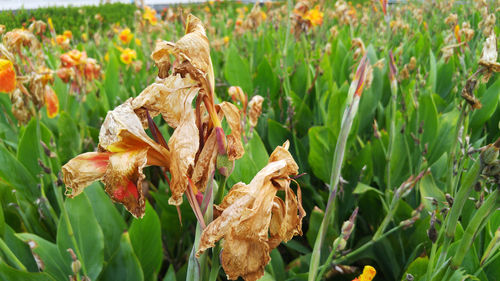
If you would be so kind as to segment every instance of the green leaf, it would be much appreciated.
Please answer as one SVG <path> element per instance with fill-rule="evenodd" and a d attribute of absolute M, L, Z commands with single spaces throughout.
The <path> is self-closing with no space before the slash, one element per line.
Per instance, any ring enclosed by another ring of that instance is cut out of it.
<path fill-rule="evenodd" d="M 16 235 L 22 240 L 28 243 L 29 242 L 33 243 L 32 252 L 37 255 L 45 267 L 44 271 L 52 276 L 57 280 L 67 280 L 68 276 L 72 275 L 71 264 L 72 261 L 70 257 L 63 258 L 60 253 L 56 245 L 36 235 L 28 233 L 21 233 Z"/>
<path fill-rule="evenodd" d="M 0 262 L 0 280 L 12 280 L 35 281 L 54 281 L 56 280 L 46 273 L 37 273 L 21 271 L 13 268 L 2 262 Z M 66 276 L 64 280 L 68 278 Z"/>
<path fill-rule="evenodd" d="M 75 252 L 81 263 L 83 272 L 94 281 L 101 271 L 103 266 L 104 256 L 104 236 L 101 228 L 98 223 L 86 194 L 81 194 L 72 199 L 68 198 L 64 203 L 64 207 L 68 217 L 68 222 L 65 218 L 63 213 L 58 225 L 57 240 L 57 245 L 62 257 L 69 260 L 71 257 L 67 250 L 70 248 Z"/>
<path fill-rule="evenodd" d="M 119 69 L 120 63 L 116 54 L 113 47 L 110 41 L 109 48 L 109 60 L 105 71 L 104 78 L 103 88 L 105 91 L 109 105 L 104 108 L 112 108 L 117 102 L 118 93 L 117 88 L 119 84 L 120 86 L 119 79 L 119 73 L 120 75 Z"/>
<path fill-rule="evenodd" d="M 437 109 L 431 94 L 422 94 L 419 99 L 419 103 L 418 112 L 419 116 L 423 123 L 423 129 L 422 144 L 424 145 L 426 144 L 431 145 L 435 141 L 436 133 L 437 135 L 438 123 Z"/>
<path fill-rule="evenodd" d="M 141 264 L 145 280 L 155 280 L 161 265 L 163 256 L 163 250 L 161 236 L 161 230 L 160 228 L 161 224 L 158 216 L 152 206 L 147 202 L 144 218 L 140 219 L 134 219 L 129 229 L 130 239 L 132 245 L 135 253 Z"/>
<path fill-rule="evenodd" d="M 9 249 L 24 266 L 28 271 L 37 271 L 38 269 L 32 253 L 28 245 L 24 241 L 19 238 L 11 227 L 7 226 L 4 234 L 3 239 L 5 243 Z M 9 265 L 15 266 L 15 264 L 11 264 Z"/>
<path fill-rule="evenodd" d="M 380 195 L 383 195 L 383 193 L 379 190 L 363 183 L 359 182 L 356 187 L 353 191 L 352 194 L 363 194 L 367 192 L 374 192 Z"/>
<path fill-rule="evenodd" d="M 446 202 L 446 199 L 443 193 L 436 185 L 432 177 L 432 175 L 428 174 L 422 178 L 418 184 L 421 196 L 421 202 L 423 202 L 425 206 L 426 210 L 431 211 L 435 209 L 432 205 L 432 201 L 430 198 L 436 199 L 441 209 L 443 206 L 443 202 Z"/>
<path fill-rule="evenodd" d="M 482 108 L 474 110 L 471 117 L 470 126 L 473 131 L 479 131 L 482 126 L 489 120 L 497 108 L 500 98 L 500 79 L 498 79 L 494 84 L 490 86 L 480 99 L 481 105 L 482 103 Z"/>
<path fill-rule="evenodd" d="M 120 246 L 118 251 L 109 262 L 104 269 L 100 277 L 101 280 L 106 281 L 112 281 L 116 280 L 125 281 L 140 281 L 144 280 L 144 278 L 140 263 L 133 250 L 130 240 L 129 234 L 126 232 L 122 234 L 120 241 Z"/>
<path fill-rule="evenodd" d="M 224 70 L 225 77 L 229 84 L 233 86 L 240 86 L 243 90 L 246 93 L 250 96 L 253 95 L 253 87 L 251 75 L 249 66 L 247 61 L 243 60 L 238 51 L 233 44 L 229 49 L 226 59 Z"/>
<path fill-rule="evenodd" d="M 11 186 L 15 189 L 19 191 L 30 200 L 34 201 L 39 196 L 40 192 L 37 186 L 37 181 L 31 174 L 26 167 L 15 158 L 4 146 L 0 144 L 0 163 L 2 163 L 0 166 L 0 178 L 6 183 Z"/>
<path fill-rule="evenodd" d="M 81 152 L 81 137 L 75 122 L 67 112 L 61 112 L 58 121 L 58 132 L 59 130 L 58 143 L 59 153 L 61 162 L 65 163 L 71 159 Z"/>
<path fill-rule="evenodd" d="M 420 280 L 426 275 L 428 263 L 428 257 L 419 257 L 413 261 L 408 268 L 403 277 L 407 275 L 408 274 L 410 274 L 414 276 L 414 280 Z"/>
<path fill-rule="evenodd" d="M 317 126 L 309 129 L 308 135 L 309 137 L 309 149 L 308 162 L 315 176 L 325 182 L 329 184 L 334 151 L 335 147 L 336 139 L 332 132 L 330 128 L 322 126 L 322 127 Z"/>
<path fill-rule="evenodd" d="M 104 254 L 105 260 L 109 260 L 113 254 L 117 251 L 122 233 L 127 229 L 127 225 L 107 194 L 105 192 L 101 184 L 97 183 L 93 183 L 85 189 L 85 193 L 88 197 L 96 218 L 102 229 L 105 243 L 104 248 Z"/>
<path fill-rule="evenodd" d="M 287 140 L 291 140 L 292 136 L 292 135 L 288 129 L 281 124 L 274 120 L 270 119 L 268 119 L 268 140 L 269 144 L 274 151 L 274 147 L 280 146 Z"/>
<path fill-rule="evenodd" d="M 432 93 L 435 93 L 436 91 L 436 84 L 437 78 L 436 80 L 437 74 L 436 59 L 434 54 L 431 49 L 429 52 L 430 56 L 430 68 L 429 72 L 428 85 L 430 85 Z"/>
<path fill-rule="evenodd" d="M 176 278 L 175 271 L 173 265 L 171 264 L 168 269 L 167 273 L 163 279 L 163 281 L 177 281 Z"/>
<path fill-rule="evenodd" d="M 270 254 L 271 258 L 270 265 L 272 268 L 273 276 L 275 280 L 285 280 L 286 277 L 285 272 L 285 268 L 284 263 L 279 251 L 277 249 L 273 249 Z"/>
<path fill-rule="evenodd" d="M 235 183 L 240 181 L 248 183 L 252 180 L 256 173 L 262 169 L 267 163 L 269 157 L 267 151 L 258 134 L 254 131 L 253 136 L 245 146 L 245 153 L 242 158 L 237 160 L 235 163 L 235 167 L 230 177 L 230 182 Z"/>

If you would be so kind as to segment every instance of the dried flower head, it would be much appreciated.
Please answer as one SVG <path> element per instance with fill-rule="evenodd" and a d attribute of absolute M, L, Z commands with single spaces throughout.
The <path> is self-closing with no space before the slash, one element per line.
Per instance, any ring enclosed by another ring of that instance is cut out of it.
<path fill-rule="evenodd" d="M 283 242 L 290 240 L 293 236 L 302 234 L 301 224 L 305 213 L 301 205 L 301 195 L 299 187 L 296 196 L 289 186 L 291 180 L 289 176 L 298 174 L 298 167 L 288 150 L 289 145 L 288 140 L 283 146 L 277 147 L 270 157 L 268 163 L 254 178 L 248 185 L 240 182 L 234 185 L 217 209 L 223 213 L 207 226 L 202 234 L 199 248 L 196 255 L 200 255 L 209 248 L 213 247 L 217 241 L 224 238 L 223 250 L 221 255 L 222 265 L 229 279 L 237 279 L 239 275 L 246 280 L 257 280 L 264 275 L 264 268 L 270 260 L 269 252 Z M 285 201 L 275 195 L 280 190 L 285 191 Z"/>

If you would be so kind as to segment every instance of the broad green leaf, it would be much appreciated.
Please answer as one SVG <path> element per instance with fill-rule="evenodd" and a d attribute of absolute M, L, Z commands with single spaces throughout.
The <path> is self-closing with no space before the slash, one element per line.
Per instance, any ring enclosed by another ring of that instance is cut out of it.
<path fill-rule="evenodd" d="M 270 254 L 271 257 L 270 266 L 272 269 L 272 276 L 273 276 L 275 280 L 284 280 L 286 276 L 285 273 L 285 266 L 282 258 L 280 253 L 277 249 L 273 249 Z"/>
<path fill-rule="evenodd" d="M 274 120 L 270 119 L 268 119 L 268 140 L 269 144 L 273 150 L 278 146 L 280 146 L 287 140 L 291 140 L 292 136 L 289 130 L 281 124 Z"/>
<path fill-rule="evenodd" d="M 59 222 L 57 236 L 57 244 L 61 256 L 65 259 L 70 259 L 71 257 L 67 250 L 70 248 L 76 253 L 82 265 L 82 271 L 94 281 L 102 270 L 104 259 L 104 236 L 101 228 L 95 216 L 87 196 L 83 193 L 73 198 L 67 198 L 64 204 L 64 208 L 67 213 L 68 218 L 63 214 Z"/>
<path fill-rule="evenodd" d="M 75 156 L 81 152 L 81 137 L 75 122 L 67 112 L 61 112 L 58 121 L 58 128 L 59 132 L 58 143 L 59 152 L 61 162 L 65 163 Z"/>
<path fill-rule="evenodd" d="M 331 170 L 336 140 L 334 136 L 332 131 L 327 127 L 316 127 L 309 128 L 308 136 L 309 134 L 309 143 L 310 147 L 308 159 L 309 164 L 315 176 L 322 180 L 324 183 L 329 183 L 331 174 Z"/>
<path fill-rule="evenodd" d="M 495 111 L 500 100 L 500 79 L 498 79 L 494 84 L 490 86 L 480 99 L 481 105 L 482 103 L 482 108 L 474 110 L 471 117 L 470 124 L 471 129 L 479 131 L 480 129 L 485 123 L 492 116 Z"/>
<path fill-rule="evenodd" d="M 26 233 L 20 233 L 16 235 L 19 237 L 19 238 L 27 243 L 29 242 L 33 244 L 32 248 L 32 252 L 36 254 L 40 259 L 43 263 L 45 267 L 44 271 L 52 276 L 57 280 L 67 280 L 68 276 L 72 274 L 71 265 L 72 259 L 68 257 L 63 258 L 60 253 L 56 245 L 34 234 Z"/>
<path fill-rule="evenodd" d="M 430 67 L 429 72 L 428 85 L 430 85 L 432 93 L 434 93 L 436 92 L 437 74 L 436 59 L 434 54 L 431 49 L 429 52 L 430 56 L 429 55 L 430 61 Z"/>
<path fill-rule="evenodd" d="M 127 229 L 127 225 L 107 194 L 105 192 L 101 184 L 97 183 L 93 183 L 85 189 L 85 193 L 88 197 L 96 218 L 103 232 L 105 242 L 104 247 L 105 260 L 109 260 L 113 254 L 117 251 L 122 233 Z"/>
<path fill-rule="evenodd" d="M 435 88 L 436 93 L 444 99 L 447 99 L 448 95 L 453 87 L 454 85 L 452 82 L 452 78 L 454 73 L 456 72 L 455 67 L 455 66 L 452 59 L 447 63 L 442 63 L 438 64 L 438 68 L 436 78 L 437 83 L 436 84 L 436 90 Z"/>
<path fill-rule="evenodd" d="M 428 94 L 424 94 L 419 97 L 419 105 L 418 109 L 420 121 L 421 119 L 423 123 L 423 127 L 422 144 L 424 145 L 426 144 L 431 145 L 435 138 L 437 133 L 438 125 L 438 118 L 436 106 L 432 97 L 432 95 Z"/>
<path fill-rule="evenodd" d="M 120 246 L 118 250 L 110 261 L 106 265 L 99 279 L 105 281 L 112 281 L 116 280 L 125 281 L 143 281 L 144 278 L 140 263 L 133 250 L 130 239 L 129 234 L 126 232 L 121 235 L 120 241 Z"/>
<path fill-rule="evenodd" d="M 224 70 L 225 77 L 229 84 L 233 86 L 240 86 L 243 90 L 246 93 L 250 96 L 253 95 L 253 87 L 251 75 L 249 66 L 247 61 L 243 60 L 238 51 L 233 44 L 229 49 L 227 55 Z"/>
<path fill-rule="evenodd" d="M 163 281 L 177 281 L 176 278 L 175 271 L 172 264 L 169 267 L 167 272 L 164 278 L 163 277 Z"/>
<path fill-rule="evenodd" d="M 147 202 L 144 218 L 140 219 L 134 219 L 129 230 L 130 240 L 137 257 L 141 263 L 145 281 L 146 280 L 155 280 L 161 265 L 163 257 L 163 248 L 162 246 L 160 222 L 159 218 L 152 206 Z"/>
<path fill-rule="evenodd" d="M 411 274 L 414 278 L 414 280 L 419 280 L 426 275 L 428 264 L 428 257 L 419 257 L 412 262 L 403 276 L 406 276 L 406 274 Z"/>
<path fill-rule="evenodd" d="M 353 191 L 352 194 L 363 194 L 367 192 L 374 192 L 378 194 L 383 195 L 383 193 L 379 190 L 370 186 L 360 182 L 361 183 L 358 183 L 356 187 Z"/>
<path fill-rule="evenodd" d="M 16 258 L 21 262 L 28 271 L 37 271 L 38 269 L 32 253 L 28 245 L 24 241 L 19 238 L 11 227 L 7 226 L 4 233 L 3 238 L 4 242 L 8 247 L 11 252 L 15 254 Z M 10 264 L 11 266 L 15 266 L 14 264 Z"/>
<path fill-rule="evenodd" d="M 0 166 L 0 178 L 6 183 L 10 186 L 19 191 L 30 200 L 34 201 L 38 197 L 40 192 L 37 186 L 37 181 L 31 174 L 28 169 L 13 156 L 4 146 L 0 144 L 0 163 L 2 163 Z"/>
<path fill-rule="evenodd" d="M 109 104 L 106 108 L 111 108 L 116 105 L 118 94 L 117 88 L 120 84 L 119 79 L 120 72 L 119 71 L 120 63 L 117 56 L 115 50 L 114 52 L 114 47 L 109 44 L 109 59 L 104 75 L 104 80 L 103 87 L 108 100 Z"/>
<path fill-rule="evenodd" d="M 450 148 L 451 148 L 454 136 L 457 129 L 456 123 L 458 122 L 459 112 L 455 109 L 442 115 L 439 120 L 438 132 L 434 142 L 429 148 L 428 153 L 428 161 L 430 165 L 440 158 L 442 154 L 446 152 Z"/>
<path fill-rule="evenodd" d="M 57 281 L 47 273 L 37 273 L 22 271 L 13 268 L 2 262 L 0 262 L 0 280 L 12 280 L 35 281 Z"/>
<path fill-rule="evenodd" d="M 445 207 L 441 204 L 446 201 L 443 191 L 438 188 L 435 183 L 431 175 L 430 174 L 423 177 L 418 184 L 421 197 L 421 202 L 423 202 L 425 206 L 426 210 L 431 211 L 435 209 L 432 205 L 432 198 L 436 199 L 440 207 Z"/>

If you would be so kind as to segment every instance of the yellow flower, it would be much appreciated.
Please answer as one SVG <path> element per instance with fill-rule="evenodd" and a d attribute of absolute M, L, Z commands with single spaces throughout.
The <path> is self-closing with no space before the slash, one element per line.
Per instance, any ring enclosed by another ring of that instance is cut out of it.
<path fill-rule="evenodd" d="M 312 26 L 314 26 L 321 25 L 323 22 L 323 12 L 320 12 L 318 6 L 314 7 L 316 8 L 307 11 L 303 18 L 303 19 L 308 20 L 311 22 Z"/>
<path fill-rule="evenodd" d="M 64 36 L 69 39 L 73 38 L 72 37 L 72 32 L 70 30 L 66 30 L 63 32 L 63 36 Z"/>
<path fill-rule="evenodd" d="M 259 12 L 261 13 L 261 16 L 262 20 L 266 20 L 267 18 L 267 16 L 265 12 L 263 11 Z"/>
<path fill-rule="evenodd" d="M 128 65 L 129 64 L 134 60 L 138 57 L 137 56 L 136 51 L 128 48 L 126 48 L 121 52 L 120 59 L 123 63 Z"/>
<path fill-rule="evenodd" d="M 456 26 L 455 24 L 454 30 L 454 34 L 457 41 L 459 44 L 461 41 L 460 36 L 459 31 L 460 33 L 460 28 L 458 24 Z"/>
<path fill-rule="evenodd" d="M 54 28 L 53 23 L 51 18 L 49 17 L 47 21 L 48 21 L 49 28 L 52 33 L 54 30 Z"/>
<path fill-rule="evenodd" d="M 119 38 L 122 43 L 126 45 L 129 44 L 133 37 L 133 34 L 132 34 L 130 29 L 128 28 L 126 28 L 122 30 L 119 35 Z"/>
<path fill-rule="evenodd" d="M 16 74 L 12 63 L 10 60 L 0 59 L 0 92 L 9 93 L 13 91 L 16 87 Z"/>
<path fill-rule="evenodd" d="M 104 59 L 107 63 L 109 60 L 109 53 L 107 52 L 104 57 Z"/>
<path fill-rule="evenodd" d="M 142 46 L 142 43 L 140 39 L 136 38 L 135 40 L 135 44 L 138 46 Z"/>
<path fill-rule="evenodd" d="M 64 47 L 68 47 L 69 45 L 69 38 L 63 35 L 57 35 L 56 37 L 56 41 L 59 46 Z"/>
<path fill-rule="evenodd" d="M 86 33 L 82 33 L 81 35 L 81 39 L 85 42 L 88 41 L 88 34 Z"/>
<path fill-rule="evenodd" d="M 364 267 L 363 272 L 359 277 L 354 279 L 353 281 L 372 281 L 376 274 L 376 269 L 371 266 L 368 265 Z"/>
<path fill-rule="evenodd" d="M 150 24 L 154 26 L 157 24 L 156 11 L 153 9 L 147 6 L 145 6 L 144 9 L 145 10 L 143 16 L 144 19 L 148 20 Z"/>
<path fill-rule="evenodd" d="M 205 5 L 204 10 L 206 13 L 210 13 L 210 9 L 207 5 L 206 7 Z"/>
<path fill-rule="evenodd" d="M 230 40 L 231 39 L 227 36 L 226 36 L 223 38 L 224 44 L 228 44 Z"/>

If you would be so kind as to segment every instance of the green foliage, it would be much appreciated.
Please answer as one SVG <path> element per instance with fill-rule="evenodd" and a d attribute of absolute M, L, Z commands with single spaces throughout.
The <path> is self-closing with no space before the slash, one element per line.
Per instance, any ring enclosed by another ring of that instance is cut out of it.
<path fill-rule="evenodd" d="M 27 10 L 23 9 L 15 11 L 4 11 L 0 12 L 0 22 L 5 25 L 7 30 L 18 28 L 23 26 L 27 28 L 30 24 L 32 19 L 41 20 L 47 23 L 48 18 L 51 18 L 57 34 L 61 34 L 66 30 L 72 31 L 73 35 L 78 36 L 82 33 L 81 27 L 84 27 L 91 31 L 99 30 L 102 27 L 108 28 L 111 24 L 120 23 L 129 26 L 133 26 L 135 5 L 131 4 L 114 3 L 95 6 L 88 6 L 74 7 L 70 6 L 64 7 L 52 7 L 40 8 L 33 10 Z M 102 22 L 95 17 L 98 14 L 102 16 Z"/>

